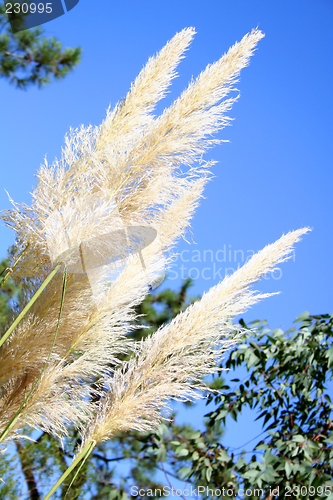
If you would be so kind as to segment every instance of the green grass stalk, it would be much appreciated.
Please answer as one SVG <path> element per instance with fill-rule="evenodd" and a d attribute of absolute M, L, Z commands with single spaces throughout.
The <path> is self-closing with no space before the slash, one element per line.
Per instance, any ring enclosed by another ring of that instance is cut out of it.
<path fill-rule="evenodd" d="M 0 436 L 0 442 L 3 440 L 15 424 L 20 415 L 21 412 L 26 405 L 28 401 L 40 380 L 42 376 L 45 371 L 50 359 L 53 350 L 56 342 L 59 328 L 60 321 L 62 313 L 65 295 L 66 284 L 67 274 L 67 269 L 65 265 L 63 277 L 62 297 L 55 335 L 53 341 L 48 357 L 38 378 L 34 384 L 31 390 L 27 396 L 26 395 L 22 404 L 14 416 L 8 424 Z M 55 268 L 54 272 L 58 268 Z M 48 278 L 50 278 L 50 274 Z"/>
<path fill-rule="evenodd" d="M 0 284 L 0 288 L 2 288 L 5 283 L 11 275 L 13 272 L 16 266 L 21 259 L 22 258 L 29 247 L 29 242 L 22 252 L 19 256 L 14 264 L 11 268 L 5 268 L 0 275 L 0 276 L 6 272 L 8 273 L 1 279 Z"/>
<path fill-rule="evenodd" d="M 69 475 L 82 460 L 83 460 L 83 462 L 80 467 L 81 468 L 85 461 L 94 449 L 96 443 L 93 441 L 83 448 L 83 449 L 76 457 L 68 468 L 63 474 L 57 482 L 44 498 L 43 500 L 48 500 Z"/>
<path fill-rule="evenodd" d="M 60 268 L 62 264 L 58 264 L 54 269 L 49 275 L 25 307 L 15 320 L 14 322 L 2 337 L 0 340 L 0 348 L 10 335 L 15 328 L 23 318 L 38 298 L 41 294 L 48 284 L 53 278 Z"/>

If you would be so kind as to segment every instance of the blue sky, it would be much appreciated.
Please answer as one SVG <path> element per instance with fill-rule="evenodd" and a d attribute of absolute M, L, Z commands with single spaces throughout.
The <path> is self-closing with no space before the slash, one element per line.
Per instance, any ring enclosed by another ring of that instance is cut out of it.
<path fill-rule="evenodd" d="M 196 245 L 180 244 L 178 250 L 182 252 L 174 266 L 172 278 L 164 284 L 174 288 L 179 285 L 181 272 L 196 277 L 193 294 L 201 294 L 219 281 L 229 269 L 235 268 L 253 251 L 257 251 L 289 230 L 309 225 L 313 229 L 297 246 L 294 258 L 281 266 L 275 277 L 261 282 L 257 287 L 262 291 L 281 291 L 280 295 L 268 299 L 245 314 L 245 320 L 267 319 L 271 328 L 288 328 L 296 317 L 305 310 L 318 314 L 332 311 L 332 290 L 333 274 L 331 262 L 332 248 L 332 91 L 333 62 L 331 52 L 333 44 L 333 3 L 329 0 L 283 2 L 274 0 L 179 0 L 141 1 L 80 0 L 79 4 L 67 14 L 45 25 L 46 36 L 58 36 L 65 46 L 83 46 L 83 59 L 78 68 L 66 78 L 43 89 L 15 90 L 4 80 L 0 81 L 2 118 L 0 125 L 1 148 L 0 153 L 1 175 L 0 209 L 10 208 L 4 187 L 15 201 L 30 203 L 30 193 L 35 183 L 35 173 L 46 154 L 49 161 L 60 154 L 64 136 L 70 127 L 101 123 L 109 104 L 113 105 L 126 95 L 130 85 L 148 58 L 155 53 L 178 31 L 187 26 L 195 26 L 197 34 L 185 60 L 179 66 L 180 77 L 174 81 L 171 92 L 159 107 L 159 111 L 169 104 L 206 65 L 215 61 L 236 41 L 257 25 L 266 34 L 248 68 L 243 70 L 238 88 L 242 95 L 230 113 L 234 120 L 231 126 L 221 131 L 219 138 L 231 141 L 209 151 L 205 158 L 219 161 L 214 168 L 215 177 L 208 186 L 203 200 L 193 220 L 193 234 Z M 5 256 L 7 247 L 14 241 L 10 230 L 0 226 L 0 255 Z M 226 440 L 234 445 L 249 434 L 248 428 L 242 433 L 227 432 Z"/>

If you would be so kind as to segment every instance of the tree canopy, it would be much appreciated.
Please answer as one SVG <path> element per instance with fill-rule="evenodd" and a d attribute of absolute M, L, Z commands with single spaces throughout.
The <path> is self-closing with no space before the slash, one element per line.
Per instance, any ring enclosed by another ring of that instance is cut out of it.
<path fill-rule="evenodd" d="M 32 85 L 36 85 L 41 87 L 55 80 L 58 80 L 64 77 L 79 63 L 82 49 L 80 47 L 70 48 L 63 48 L 61 42 L 55 37 L 47 37 L 43 36 L 43 29 L 39 27 L 14 33 L 12 31 L 7 17 L 5 13 L 5 5 L 0 5 L 0 77 L 4 78 L 17 88 L 24 89 Z"/>
<path fill-rule="evenodd" d="M 238 492 L 247 492 L 246 497 L 254 499 L 293 496 L 293 498 L 333 498 L 333 471 L 332 404 L 329 392 L 329 384 L 332 379 L 333 355 L 333 316 L 304 313 L 296 319 L 294 327 L 285 332 L 280 329 L 271 330 L 265 321 L 256 321 L 248 325 L 241 321 L 239 325 L 244 334 L 242 342 L 228 353 L 221 367 L 229 369 L 228 382 L 221 376 L 208 380 L 208 386 L 221 392 L 208 396 L 207 416 L 200 430 L 189 424 L 179 425 L 176 414 L 172 414 L 170 422 L 162 425 L 155 434 L 134 432 L 118 435 L 110 442 L 100 444 L 84 464 L 77 476 L 73 472 L 58 492 L 58 498 L 88 498 L 102 500 L 114 499 L 123 500 L 132 496 L 169 496 L 175 477 L 189 492 L 189 484 L 202 498 L 234 497 L 243 498 Z M 45 485 L 52 481 L 56 475 L 65 471 L 80 437 L 74 430 L 70 439 L 65 439 L 63 449 L 58 441 L 44 433 L 39 436 L 33 435 L 37 442 L 18 445 L 16 469 L 12 456 L 3 455 L 0 462 L 4 482 L 0 488 L 0 499 L 18 498 L 24 483 L 29 500 L 40 500 Z M 167 289 L 150 294 L 138 308 L 143 328 L 133 332 L 137 341 L 169 320 L 196 299 L 188 297 L 192 280 L 186 280 L 178 291 Z M 262 431 L 256 444 L 252 439 L 246 448 L 238 450 L 223 445 L 223 428 L 228 425 L 228 415 L 237 421 L 246 407 L 250 407 L 262 424 Z M 1 295 L 1 317 L 5 317 L 15 304 L 12 299 L 20 295 L 9 279 Z M 236 378 L 240 366 L 247 373 L 243 380 Z M 20 467 L 23 474 L 20 481 L 14 481 Z M 71 490 L 66 491 L 73 480 Z"/>

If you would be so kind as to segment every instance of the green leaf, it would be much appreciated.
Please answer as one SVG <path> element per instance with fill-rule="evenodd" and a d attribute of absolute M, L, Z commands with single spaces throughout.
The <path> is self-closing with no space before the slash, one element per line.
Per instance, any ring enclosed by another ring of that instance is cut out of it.
<path fill-rule="evenodd" d="M 180 457 L 186 456 L 190 453 L 189 452 L 186 448 L 178 449 L 177 447 L 177 450 L 175 452 L 179 458 Z"/>
<path fill-rule="evenodd" d="M 249 357 L 247 365 L 248 369 L 249 368 L 255 364 L 256 364 L 257 361 L 259 361 L 259 359 L 254 352 L 252 352 Z"/>
<path fill-rule="evenodd" d="M 222 419 L 223 418 L 229 413 L 228 410 L 221 410 L 215 420 L 217 421 Z"/>
<path fill-rule="evenodd" d="M 220 461 L 228 462 L 230 459 L 229 455 L 227 453 L 224 449 L 221 449 L 219 452 L 219 456 L 216 458 Z"/>
<path fill-rule="evenodd" d="M 244 479 L 245 478 L 249 479 L 253 478 L 252 479 L 256 477 L 261 473 L 256 470 L 251 469 L 247 471 L 243 474 Z"/>
<path fill-rule="evenodd" d="M 298 434 L 299 435 L 295 435 L 293 438 L 293 441 L 300 443 L 302 443 L 306 440 L 305 439 L 302 435 Z"/>
<path fill-rule="evenodd" d="M 325 357 L 329 359 L 329 366 L 332 366 L 333 364 L 333 344 L 325 353 Z"/>
<path fill-rule="evenodd" d="M 265 325 L 263 326 L 267 325 L 267 320 L 255 320 L 251 322 L 248 324 L 252 326 L 250 327 L 255 327 L 263 325 Z"/>
<path fill-rule="evenodd" d="M 292 333 L 297 329 L 294 327 L 289 328 L 286 332 L 285 330 L 285 335 L 290 334 L 288 333 Z"/>
<path fill-rule="evenodd" d="M 267 445 L 263 443 L 261 444 L 260 444 L 257 446 L 256 447 L 257 450 L 267 450 L 269 448 L 268 445 Z"/>
<path fill-rule="evenodd" d="M 289 460 L 286 460 L 285 463 L 285 469 L 287 478 L 288 480 L 292 472 L 293 471 L 292 466 Z"/>
<path fill-rule="evenodd" d="M 273 483 L 275 479 L 279 474 L 274 470 L 272 466 L 267 466 L 264 472 L 261 477 L 261 478 L 269 483 Z"/>
<path fill-rule="evenodd" d="M 191 432 L 190 439 L 194 440 L 198 439 L 201 435 L 201 432 L 200 431 L 196 431 L 192 433 Z"/>
<path fill-rule="evenodd" d="M 301 315 L 296 318 L 293 323 L 302 322 L 308 318 L 310 314 L 310 313 L 306 311 L 301 314 Z"/>
<path fill-rule="evenodd" d="M 183 467 L 181 467 L 178 472 L 181 478 L 184 479 L 190 475 L 192 471 L 191 467 L 185 466 Z"/>

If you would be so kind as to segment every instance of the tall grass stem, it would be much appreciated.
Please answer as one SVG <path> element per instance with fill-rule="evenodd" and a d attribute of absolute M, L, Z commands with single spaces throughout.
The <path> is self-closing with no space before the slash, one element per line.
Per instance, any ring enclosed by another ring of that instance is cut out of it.
<path fill-rule="evenodd" d="M 30 397 L 35 389 L 41 378 L 48 364 L 53 350 L 55 345 L 58 333 L 60 321 L 62 313 L 65 295 L 66 284 L 67 274 L 67 267 L 65 266 L 63 277 L 63 283 L 61 303 L 60 308 L 56 330 L 52 345 L 46 361 L 40 374 L 38 378 L 34 384 L 31 390 L 27 396 L 25 396 L 24 401 L 14 416 L 4 430 L 0 436 L 0 442 L 5 438 L 8 433 L 12 428 L 19 417 L 23 409 L 26 405 Z"/>
<path fill-rule="evenodd" d="M 93 450 L 95 446 L 95 442 L 93 441 L 83 448 L 83 449 L 76 457 L 68 468 L 63 474 L 57 482 L 44 498 L 43 500 L 48 500 L 68 476 L 81 461 L 81 459 L 85 461 Z"/>
<path fill-rule="evenodd" d="M 0 340 L 0 348 L 10 335 L 15 328 L 20 322 L 27 313 L 49 283 L 57 273 L 61 266 L 59 263 L 49 275 L 22 311 L 18 316 L 13 323 Z"/>

